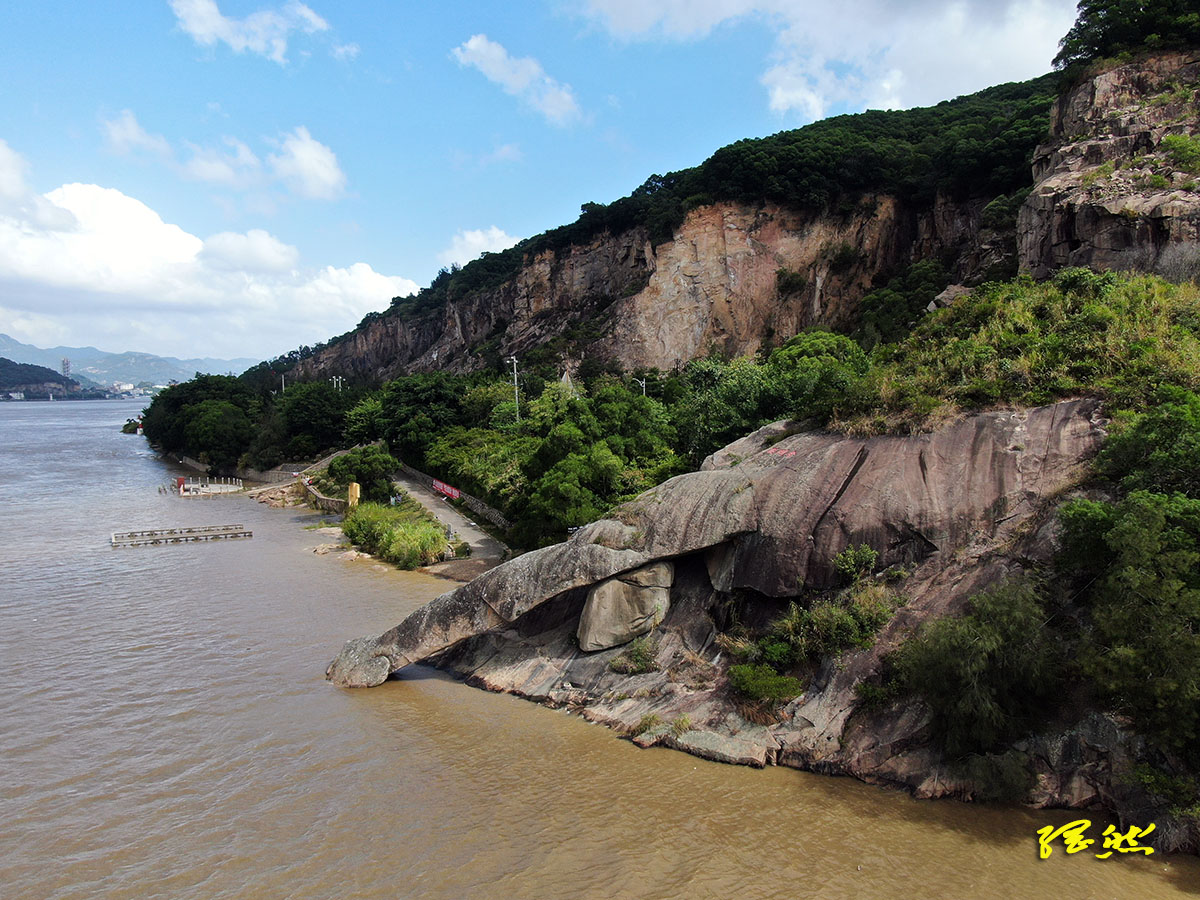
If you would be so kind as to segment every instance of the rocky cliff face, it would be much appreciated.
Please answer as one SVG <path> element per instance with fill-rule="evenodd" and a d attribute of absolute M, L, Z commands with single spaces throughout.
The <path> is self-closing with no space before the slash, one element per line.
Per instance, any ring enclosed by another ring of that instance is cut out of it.
<path fill-rule="evenodd" d="M 1058 100 L 1052 114 L 1052 140 L 1036 150 L 1034 161 L 1035 187 L 1018 215 L 1020 267 L 1041 278 L 1068 264 L 1102 269 L 1152 268 L 1169 246 L 1200 242 L 1200 175 L 1174 158 L 1162 141 L 1169 135 L 1193 136 L 1200 128 L 1200 54 L 1175 53 L 1116 68 L 1081 83 Z"/>
<path fill-rule="evenodd" d="M 375 380 L 418 371 L 468 371 L 483 365 L 475 351 L 487 343 L 502 355 L 521 354 L 586 322 L 592 336 L 585 353 L 629 369 L 644 366 L 668 370 L 714 348 L 733 355 L 752 354 L 765 343 L 780 342 L 808 326 L 852 323 L 858 302 L 878 278 L 918 259 L 949 253 L 959 259 L 956 278 L 968 281 L 1011 256 L 1004 243 L 978 225 L 983 202 L 957 204 L 941 198 L 928 208 L 912 209 L 888 196 L 866 197 L 853 212 L 836 216 L 800 215 L 772 205 L 749 207 L 723 203 L 692 210 L 671 241 L 653 247 L 641 229 L 601 238 L 558 254 L 548 251 L 527 261 L 516 277 L 495 289 L 477 292 L 435 311 L 410 318 L 384 316 L 300 364 L 300 377 L 351 373 Z M 783 268 L 802 276 L 804 287 L 781 294 L 777 272 Z"/>
<path fill-rule="evenodd" d="M 865 197 L 853 211 L 824 215 L 802 214 L 767 204 L 757 208 L 721 202 L 692 211 L 670 241 L 653 246 L 642 229 L 598 237 L 585 245 L 530 257 L 515 277 L 493 289 L 478 291 L 431 312 L 404 317 L 385 315 L 301 363 L 299 377 L 354 374 L 373 381 L 417 371 L 468 371 L 482 366 L 481 347 L 501 355 L 522 354 L 561 336 L 573 339 L 566 352 L 614 361 L 626 369 L 644 366 L 668 370 L 714 349 L 733 355 L 749 354 L 811 326 L 838 326 L 854 322 L 861 297 L 885 277 L 911 262 L 932 257 L 951 259 L 953 280 L 970 284 L 1017 264 L 1041 278 L 1066 265 L 1147 269 L 1157 264 L 1166 248 L 1200 242 L 1200 174 L 1186 171 L 1163 145 L 1164 136 L 1194 134 L 1200 127 L 1200 56 L 1175 53 L 1122 67 L 1087 80 L 1060 98 L 1053 111 L 1051 140 L 1036 150 L 1033 169 L 1035 187 L 1018 214 L 1016 253 L 1006 238 L 981 227 L 982 202 L 958 203 L 942 198 L 918 209 L 887 195 Z M 777 273 L 782 268 L 798 275 L 782 293 Z"/>

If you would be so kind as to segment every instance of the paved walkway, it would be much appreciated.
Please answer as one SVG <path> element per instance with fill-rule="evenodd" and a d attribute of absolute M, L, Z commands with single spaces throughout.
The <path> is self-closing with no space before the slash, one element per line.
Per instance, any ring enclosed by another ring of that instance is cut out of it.
<path fill-rule="evenodd" d="M 497 565 L 507 555 L 508 547 L 490 536 L 442 497 L 408 476 L 401 473 L 393 482 L 423 506 L 442 523 L 451 527 L 457 539 L 465 541 L 471 546 L 471 556 L 466 559 L 456 559 L 426 567 L 425 571 L 456 580 L 466 581 Z"/>

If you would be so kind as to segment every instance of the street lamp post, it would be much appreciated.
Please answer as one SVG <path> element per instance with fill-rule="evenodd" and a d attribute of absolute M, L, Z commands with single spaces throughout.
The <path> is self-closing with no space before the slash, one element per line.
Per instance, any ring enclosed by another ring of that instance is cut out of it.
<path fill-rule="evenodd" d="M 514 401 L 516 408 L 516 421 L 518 424 L 520 420 L 519 413 L 519 402 L 517 360 L 516 356 L 510 356 L 506 361 L 511 363 L 513 368 Z"/>

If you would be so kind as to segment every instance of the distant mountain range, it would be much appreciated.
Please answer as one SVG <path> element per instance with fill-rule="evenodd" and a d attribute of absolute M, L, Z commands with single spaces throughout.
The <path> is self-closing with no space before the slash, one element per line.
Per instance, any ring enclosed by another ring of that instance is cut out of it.
<path fill-rule="evenodd" d="M 239 373 L 260 361 L 252 358 L 225 359 L 205 358 L 182 359 L 137 352 L 111 353 L 92 347 L 67 347 L 61 346 L 45 349 L 22 343 L 7 335 L 0 333 L 0 355 L 16 362 L 39 365 L 61 372 L 63 357 L 70 359 L 72 377 L 86 386 L 90 381 L 105 386 L 117 382 L 165 384 L 172 380 L 183 381 L 190 379 L 198 372 L 207 374 L 232 372 Z"/>

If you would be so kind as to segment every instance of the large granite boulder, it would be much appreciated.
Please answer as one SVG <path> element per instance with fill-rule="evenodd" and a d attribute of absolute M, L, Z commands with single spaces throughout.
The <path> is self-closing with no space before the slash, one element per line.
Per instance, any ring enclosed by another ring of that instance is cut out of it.
<path fill-rule="evenodd" d="M 673 582 L 674 568 L 672 563 L 663 561 L 601 582 L 591 588 L 581 614 L 577 634 L 581 650 L 590 652 L 618 646 L 650 631 L 662 622 L 670 606 L 670 588 Z"/>
<path fill-rule="evenodd" d="M 848 546 L 866 543 L 877 551 L 882 566 L 945 557 L 981 541 L 994 545 L 1016 535 L 1044 501 L 1072 483 L 1105 434 L 1097 401 L 1081 399 L 1026 410 L 997 410 L 968 416 L 932 434 L 862 438 L 814 431 L 790 434 L 776 425 L 739 442 L 707 461 L 704 470 L 671 479 L 577 532 L 569 541 L 523 555 L 434 600 L 379 637 L 351 643 L 328 667 L 327 678 L 345 687 L 378 684 L 391 673 L 475 635 L 505 627 L 546 602 L 659 561 L 710 550 L 709 571 L 720 590 L 751 589 L 771 597 L 793 597 L 806 586 L 827 587 L 835 577 L 833 557 Z"/>

